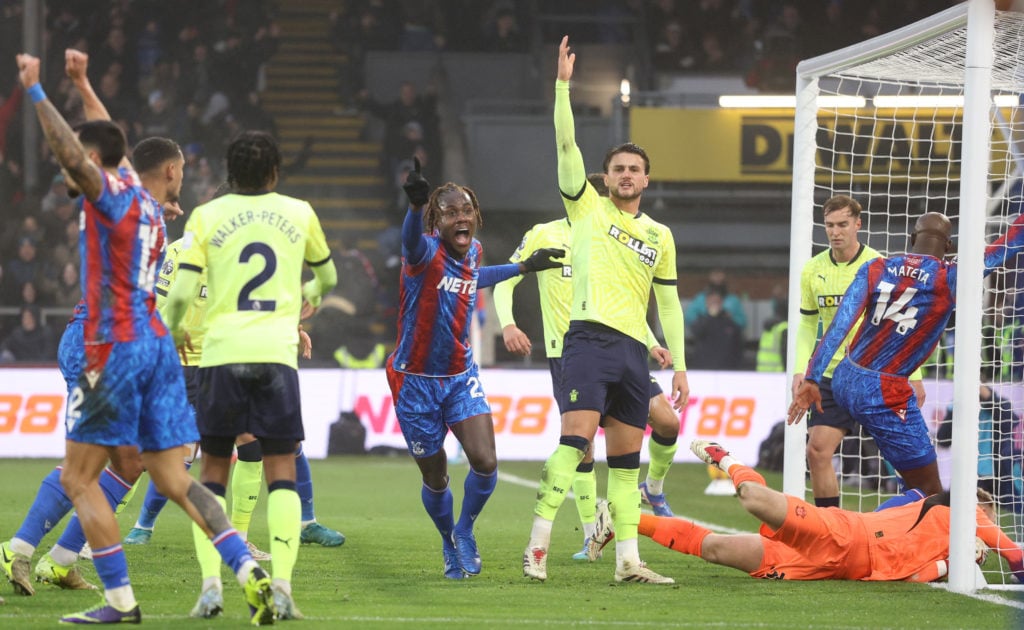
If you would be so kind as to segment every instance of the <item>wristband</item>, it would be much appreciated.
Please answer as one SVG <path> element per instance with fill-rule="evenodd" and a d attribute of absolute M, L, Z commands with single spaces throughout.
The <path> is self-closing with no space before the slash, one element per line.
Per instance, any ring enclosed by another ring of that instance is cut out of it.
<path fill-rule="evenodd" d="M 40 83 L 34 84 L 26 90 L 27 93 L 30 97 L 33 103 L 38 103 L 46 99 L 47 97 Z"/>

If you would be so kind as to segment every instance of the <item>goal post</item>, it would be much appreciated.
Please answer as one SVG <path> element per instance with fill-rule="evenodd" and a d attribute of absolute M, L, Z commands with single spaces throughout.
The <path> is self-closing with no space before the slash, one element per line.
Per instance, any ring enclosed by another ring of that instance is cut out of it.
<path fill-rule="evenodd" d="M 1024 324 L 1024 282 L 1017 289 L 1015 277 L 982 281 L 985 244 L 1024 208 L 1020 185 L 1024 164 L 1018 145 L 1024 146 L 1020 96 L 1024 91 L 1024 14 L 996 11 L 992 0 L 969 0 L 901 29 L 798 64 L 794 125 L 789 317 L 791 324 L 799 320 L 801 268 L 812 255 L 827 247 L 819 210 L 824 200 L 836 194 L 850 194 L 863 205 L 861 240 L 887 256 L 908 250 L 908 235 L 916 218 L 926 211 L 941 211 L 952 219 L 958 264 L 957 310 L 927 375 L 928 400 L 922 410 L 935 436 L 943 419 L 952 421 L 951 450 L 943 449 L 944 483 L 952 493 L 949 588 L 964 593 L 985 584 L 1011 584 L 1003 563 L 987 562 L 981 574 L 975 567 L 974 517 L 979 470 L 1000 492 L 1001 524 L 1018 543 L 1024 536 L 1020 502 L 1003 492 L 1021 487 L 1019 459 L 1019 421 L 1011 430 L 991 420 L 979 431 L 979 416 L 987 413 L 978 396 L 983 384 L 1011 402 L 1016 416 L 1024 415 L 1024 393 L 1018 369 L 1007 370 L 999 351 L 1017 343 L 1015 336 L 1006 341 L 995 326 L 1020 315 Z M 871 453 L 870 438 L 852 435 L 836 459 L 844 507 L 869 511 L 897 491 L 898 482 L 888 465 Z M 787 427 L 783 490 L 802 498 L 807 492 L 805 451 L 806 423 Z M 795 335 L 789 335 L 787 365 L 795 365 Z"/>

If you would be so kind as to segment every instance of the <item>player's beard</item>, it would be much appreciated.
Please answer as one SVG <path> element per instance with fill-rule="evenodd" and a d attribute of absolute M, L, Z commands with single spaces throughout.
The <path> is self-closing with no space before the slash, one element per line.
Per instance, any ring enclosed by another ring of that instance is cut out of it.
<path fill-rule="evenodd" d="M 631 190 L 631 194 L 622 195 L 618 189 L 616 190 L 610 191 L 610 197 L 621 200 L 626 201 L 631 201 L 637 199 L 639 199 L 643 191 L 639 189 L 634 186 Z"/>

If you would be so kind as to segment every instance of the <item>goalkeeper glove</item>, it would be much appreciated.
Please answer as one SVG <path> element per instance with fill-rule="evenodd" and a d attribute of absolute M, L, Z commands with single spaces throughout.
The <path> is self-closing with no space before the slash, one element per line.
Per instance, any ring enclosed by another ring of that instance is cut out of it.
<path fill-rule="evenodd" d="M 564 249 L 556 248 L 542 248 L 533 252 L 531 255 L 521 262 L 525 273 L 534 272 L 548 269 L 561 268 L 563 263 L 553 259 L 557 258 L 563 258 L 566 253 Z"/>
<path fill-rule="evenodd" d="M 418 208 L 425 206 L 429 200 L 430 184 L 421 174 L 421 165 L 419 159 L 414 157 L 414 169 L 409 172 L 403 185 L 403 188 L 411 205 Z"/>

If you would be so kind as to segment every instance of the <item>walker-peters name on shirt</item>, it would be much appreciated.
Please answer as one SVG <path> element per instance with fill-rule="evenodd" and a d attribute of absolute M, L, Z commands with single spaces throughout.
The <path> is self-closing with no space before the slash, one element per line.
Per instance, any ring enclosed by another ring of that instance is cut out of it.
<path fill-rule="evenodd" d="M 276 228 L 286 236 L 291 243 L 296 243 L 303 237 L 302 232 L 283 215 L 269 210 L 254 211 L 250 210 L 235 214 L 219 226 L 210 239 L 210 244 L 215 247 L 221 247 L 229 236 L 242 227 L 257 222 Z"/>

